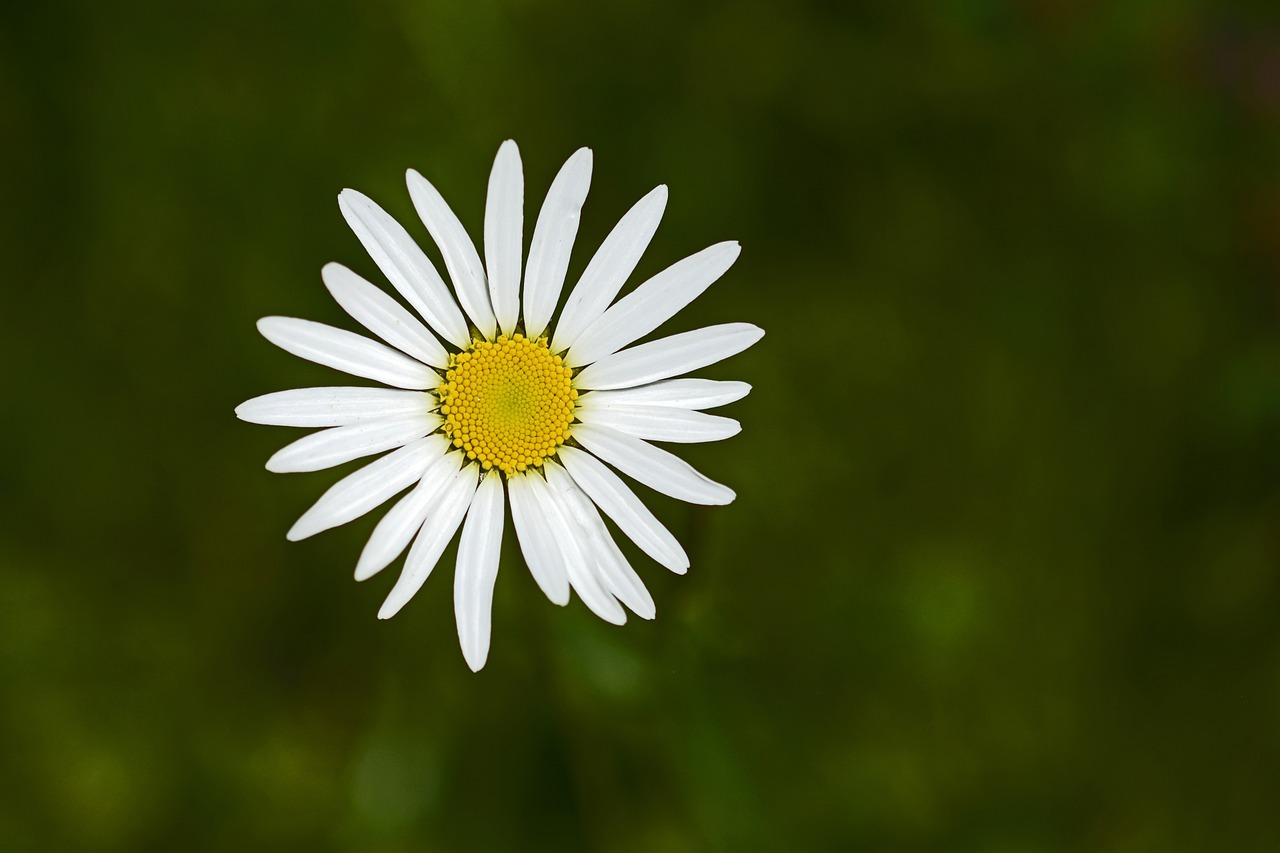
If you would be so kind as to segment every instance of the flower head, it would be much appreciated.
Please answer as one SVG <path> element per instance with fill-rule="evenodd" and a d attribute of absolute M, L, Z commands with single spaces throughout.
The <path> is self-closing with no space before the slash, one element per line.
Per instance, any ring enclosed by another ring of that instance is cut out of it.
<path fill-rule="evenodd" d="M 689 304 L 733 264 L 740 250 L 736 242 L 719 243 L 668 267 L 614 302 L 653 236 L 666 205 L 667 189 L 660 185 L 634 205 L 597 249 L 552 327 L 591 174 L 591 151 L 577 150 L 554 179 L 534 226 L 527 260 L 523 259 L 523 174 L 517 146 L 508 140 L 500 148 L 490 177 L 484 225 L 484 263 L 459 220 L 432 185 L 413 169 L 406 174 L 411 199 L 442 255 L 454 294 L 408 232 L 368 197 L 349 189 L 338 196 L 342 214 L 384 275 L 414 312 L 352 271 L 333 262 L 322 269 L 323 282 L 344 311 L 382 341 L 308 320 L 266 317 L 257 326 L 266 339 L 295 355 L 389 387 L 325 387 L 284 391 L 253 398 L 236 408 L 237 416 L 253 423 L 320 428 L 271 456 L 266 467 L 275 472 L 315 471 L 377 454 L 386 454 L 334 484 L 292 527 L 287 537 L 295 541 L 346 523 L 406 492 L 379 521 L 356 564 L 357 581 L 372 577 L 409 549 L 400 575 L 378 614 L 391 618 L 420 588 L 461 526 L 453 596 L 459 637 L 465 660 L 474 671 L 484 666 L 490 645 L 491 609 L 507 506 L 529 571 L 551 602 L 568 604 L 571 588 L 601 619 L 622 625 L 626 607 L 647 620 L 655 615 L 654 601 L 608 531 L 601 512 L 653 560 L 679 574 L 690 565 L 683 549 L 613 469 L 663 494 L 698 504 L 729 504 L 735 493 L 651 442 L 698 442 L 725 439 L 740 431 L 737 421 L 703 412 L 747 395 L 747 383 L 679 377 L 751 347 L 764 332 L 746 322 L 712 326 L 631 346 Z"/>

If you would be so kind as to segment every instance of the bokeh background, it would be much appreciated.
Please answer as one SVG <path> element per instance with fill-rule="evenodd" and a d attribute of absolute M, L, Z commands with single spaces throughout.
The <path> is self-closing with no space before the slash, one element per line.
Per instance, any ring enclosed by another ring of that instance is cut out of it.
<path fill-rule="evenodd" d="M 0 15 L 0 253 L 0 440 L 0 849 L 18 851 L 921 850 L 998 851 L 1280 850 L 1280 171 L 1280 13 L 1204 0 L 573 2 L 518 0 L 126 3 L 6 2 Z M 402 183 L 409 165 L 429 175 L 477 235 L 491 157 L 505 137 L 521 143 L 531 207 L 576 146 L 593 146 L 597 162 L 570 278 L 629 205 L 658 182 L 671 185 L 669 212 L 634 281 L 714 241 L 738 238 L 746 249 L 736 268 L 666 329 L 745 319 L 768 329 L 761 345 L 704 375 L 752 381 L 755 393 L 724 411 L 745 423 L 742 436 L 686 455 L 740 495 L 729 508 L 699 508 L 643 493 L 690 550 L 694 568 L 681 579 L 638 557 L 660 616 L 618 629 L 541 597 L 507 538 L 488 668 L 472 676 L 459 655 L 451 611 L 451 551 L 413 604 L 389 624 L 374 618 L 395 570 L 357 586 L 350 573 L 376 516 L 295 545 L 283 533 L 337 474 L 268 475 L 261 463 L 293 433 L 236 422 L 231 409 L 247 396 L 342 379 L 272 348 L 254 332 L 257 317 L 279 313 L 350 325 L 321 288 L 319 267 L 332 259 L 376 275 L 334 203 L 344 185 L 370 193 L 425 240 Z"/>

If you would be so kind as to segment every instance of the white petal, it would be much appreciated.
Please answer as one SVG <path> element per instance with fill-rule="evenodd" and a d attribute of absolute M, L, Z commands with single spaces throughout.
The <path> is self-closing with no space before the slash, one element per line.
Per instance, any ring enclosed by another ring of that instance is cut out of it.
<path fill-rule="evenodd" d="M 331 263 L 322 267 L 322 278 L 328 290 L 343 309 L 366 328 L 387 343 L 421 362 L 438 367 L 446 367 L 448 363 L 447 351 L 430 331 L 397 302 L 380 289 L 340 264 Z"/>
<path fill-rule="evenodd" d="M 339 205 L 345 219 L 375 263 L 395 288 L 427 321 L 437 333 L 459 347 L 465 347 L 471 339 L 465 319 L 433 264 L 404 228 L 391 216 L 365 195 L 347 188 L 339 196 Z"/>
<path fill-rule="evenodd" d="M 493 338 L 496 326 L 488 291 L 484 269 L 471 239 L 454 213 L 436 189 L 418 171 L 410 169 L 406 174 L 410 196 L 418 213 L 440 250 L 459 300 L 466 314 L 485 338 Z"/>
<path fill-rule="evenodd" d="M 680 375 L 715 363 L 747 349 L 763 336 L 764 331 L 748 323 L 731 323 L 708 327 L 663 338 L 616 353 L 584 369 L 574 380 L 575 388 L 605 390 L 633 387 Z"/>
<path fill-rule="evenodd" d="M 522 165 L 518 149 L 513 140 L 506 140 L 500 147 L 489 179 L 484 228 L 485 256 L 489 290 L 495 316 L 503 332 L 513 334 L 519 318 L 519 291 L 523 250 L 523 180 Z"/>
<path fill-rule="evenodd" d="M 351 332 L 311 321 L 282 317 L 269 317 L 259 320 L 257 326 L 261 334 L 275 345 L 301 358 L 351 374 L 401 388 L 419 390 L 434 387 L 440 383 L 439 376 L 429 367 L 384 345 Z"/>
<path fill-rule="evenodd" d="M 642 441 L 607 428 L 578 423 L 572 429 L 572 435 L 584 448 L 638 481 L 657 491 L 677 499 L 696 504 L 721 505 L 731 503 L 736 496 L 733 490 L 702 475 L 686 462 L 673 454 Z"/>
<path fill-rule="evenodd" d="M 678 574 L 684 574 L 689 566 L 689 559 L 678 541 L 615 473 L 592 455 L 576 448 L 564 446 L 558 449 L 558 455 L 574 480 L 599 508 L 604 511 L 637 546 L 661 565 Z"/>
<path fill-rule="evenodd" d="M 752 388 L 748 383 L 737 381 L 728 381 L 693 378 L 667 380 L 632 388 L 608 391 L 593 391 L 579 397 L 577 403 L 580 409 L 592 409 L 605 407 L 638 405 L 653 406 L 666 406 L 694 410 L 713 408 L 734 402 L 746 396 Z"/>
<path fill-rule="evenodd" d="M 522 553 L 533 577 L 546 596 L 554 603 L 563 606 L 569 602 L 569 583 L 563 557 L 552 537 L 552 533 L 529 478 L 542 478 L 540 474 L 531 471 L 522 476 L 514 477 L 508 480 L 508 492 L 513 521 Z"/>
<path fill-rule="evenodd" d="M 420 391 L 357 387 L 320 387 L 287 390 L 259 396 L 240 404 L 234 411 L 239 418 L 251 423 L 298 427 L 316 427 L 339 426 L 370 419 L 428 411 L 435 403 L 433 398 Z"/>
<path fill-rule="evenodd" d="M 653 441 L 688 443 L 719 441 L 737 434 L 741 431 L 741 424 L 733 419 L 667 406 L 612 406 L 578 411 L 577 416 L 582 422 L 608 427 L 637 438 Z"/>
<path fill-rule="evenodd" d="M 435 435 L 426 437 L 386 455 L 359 469 L 336 483 L 296 522 L 287 534 L 289 540 L 296 541 L 348 522 L 372 510 L 420 478 L 432 460 L 444 453 L 448 443 L 442 436 Z"/>
<path fill-rule="evenodd" d="M 526 334 L 533 339 L 539 337 L 547 327 L 561 293 L 579 223 L 581 208 L 588 193 L 592 169 L 592 151 L 583 147 L 571 155 L 553 181 L 539 214 L 532 237 L 524 283 L 523 310 Z"/>
<path fill-rule="evenodd" d="M 589 263 L 567 300 L 556 326 L 551 351 L 557 353 L 572 345 L 583 331 L 600 318 L 633 271 L 652 238 L 662 217 L 668 197 L 667 187 L 661 184 L 645 196 L 628 211 L 605 239 Z"/>
<path fill-rule="evenodd" d="M 565 356 L 566 363 L 573 367 L 590 364 L 617 351 L 651 332 L 686 306 L 724 274 L 739 256 L 741 249 L 737 242 L 730 241 L 714 245 L 669 267 L 642 284 L 611 307 L 576 340 Z"/>
<path fill-rule="evenodd" d="M 492 596 L 498 570 L 504 522 L 504 498 L 501 477 L 495 472 L 483 479 L 475 494 L 461 534 L 454 586 L 454 603 L 458 634 L 464 658 L 474 673 L 483 667 L 490 649 Z"/>
<path fill-rule="evenodd" d="M 429 514 L 438 506 L 447 486 L 452 482 L 464 457 L 461 453 L 446 453 L 432 462 L 419 481 L 418 485 L 393 506 L 378 523 L 362 551 L 355 570 L 355 580 L 365 580 L 382 570 L 402 553 L 422 527 Z"/>
<path fill-rule="evenodd" d="M 445 486 L 437 502 L 424 523 L 407 556 L 401 574 L 378 612 L 378 619 L 388 619 L 395 615 L 417 592 L 426 581 L 466 514 L 476 491 L 479 465 L 471 464 L 459 471 Z"/>
<path fill-rule="evenodd" d="M 317 471 L 400 447 L 425 436 L 440 426 L 441 418 L 433 413 L 422 412 L 406 415 L 398 415 L 387 418 L 366 420 L 353 424 L 325 429 L 296 440 L 273 455 L 266 464 L 267 470 L 277 473 L 289 473 Z"/>
<path fill-rule="evenodd" d="M 543 511 L 554 541 L 561 552 L 570 584 L 590 610 L 604 620 L 616 625 L 624 624 L 626 620 L 625 612 L 619 603 L 602 585 L 596 575 L 594 566 L 584 543 L 580 542 L 581 536 L 572 521 L 569 508 L 564 506 L 557 492 L 540 477 L 530 477 L 529 481 Z"/>
<path fill-rule="evenodd" d="M 616 545 L 593 504 L 562 468 L 553 462 L 545 464 L 549 485 L 558 492 L 565 506 L 569 508 L 581 536 L 580 541 L 588 547 L 584 548 L 594 560 L 597 577 L 606 590 L 643 619 L 653 619 L 656 611 L 652 597 Z"/>

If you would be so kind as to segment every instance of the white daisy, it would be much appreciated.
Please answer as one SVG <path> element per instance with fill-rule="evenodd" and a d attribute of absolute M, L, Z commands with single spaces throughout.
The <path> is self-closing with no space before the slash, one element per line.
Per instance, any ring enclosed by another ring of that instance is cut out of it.
<path fill-rule="evenodd" d="M 764 334 L 747 322 L 716 325 L 631 346 L 677 313 L 726 272 L 741 251 L 737 242 L 722 242 L 678 262 L 613 301 L 636 266 L 663 215 L 668 191 L 660 185 L 634 205 L 597 249 L 552 327 L 590 179 L 593 153 L 584 147 L 572 155 L 555 178 L 538 215 L 523 272 L 523 173 L 517 146 L 509 140 L 500 147 L 490 176 L 484 226 L 484 264 L 460 222 L 434 187 L 414 169 L 406 173 L 410 197 L 443 257 L 457 301 L 429 259 L 402 226 L 364 194 L 348 189 L 338 195 L 341 212 L 378 267 L 422 320 L 374 285 L 337 263 L 322 268 L 323 282 L 342 308 L 383 342 L 319 323 L 286 317 L 264 317 L 257 326 L 267 340 L 300 357 L 391 387 L 332 387 L 289 390 L 253 398 L 235 409 L 241 419 L 260 424 L 323 428 L 284 447 L 266 463 L 273 472 L 314 471 L 390 451 L 336 483 L 287 532 L 295 541 L 351 521 L 410 489 L 379 521 L 357 562 L 356 580 L 372 577 L 409 549 L 401 574 L 377 615 L 385 620 L 398 612 L 420 588 L 461 526 L 454 586 L 455 615 L 463 656 L 473 671 L 485 665 L 490 643 L 491 604 L 504 528 L 504 503 L 509 503 L 520 548 L 535 581 L 554 604 L 566 605 L 572 588 L 592 611 L 614 625 L 626 621 L 622 604 L 644 619 L 654 618 L 654 601 L 612 538 L 601 512 L 656 562 L 681 575 L 690 563 L 682 547 L 611 468 L 665 495 L 696 504 L 728 504 L 736 494 L 650 442 L 698 442 L 725 439 L 740 431 L 738 421 L 702 412 L 740 399 L 750 391 L 748 383 L 679 377 L 745 350 Z"/>

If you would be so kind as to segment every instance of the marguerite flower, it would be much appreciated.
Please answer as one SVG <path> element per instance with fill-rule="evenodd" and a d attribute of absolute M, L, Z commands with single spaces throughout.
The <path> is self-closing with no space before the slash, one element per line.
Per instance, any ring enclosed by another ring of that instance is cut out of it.
<path fill-rule="evenodd" d="M 338 195 L 341 212 L 378 267 L 418 316 L 371 283 L 336 262 L 322 268 L 323 282 L 341 307 L 382 342 L 324 324 L 286 317 L 265 317 L 257 326 L 267 340 L 298 356 L 389 387 L 306 388 L 267 394 L 241 404 L 235 414 L 251 423 L 321 428 L 278 451 L 266 465 L 273 472 L 315 471 L 386 452 L 331 487 L 286 534 L 295 542 L 362 516 L 408 489 L 378 523 L 357 562 L 356 580 L 371 578 L 408 549 L 402 572 L 377 615 L 390 619 L 421 587 L 461 526 L 454 586 L 455 615 L 463 656 L 473 671 L 485 665 L 490 645 L 492 596 L 499 564 L 506 504 L 530 573 L 551 602 L 565 605 L 572 589 L 595 614 L 616 625 L 626 621 L 622 604 L 644 619 L 654 618 L 655 603 L 603 523 L 602 512 L 648 556 L 678 574 L 690 565 L 682 546 L 612 469 L 670 497 L 698 504 L 728 504 L 736 494 L 652 443 L 724 440 L 740 431 L 739 422 L 702 411 L 738 400 L 751 390 L 746 383 L 679 377 L 743 351 L 764 334 L 750 323 L 720 324 L 631 346 L 681 310 L 726 272 L 740 252 L 737 242 L 718 243 L 667 268 L 614 302 L 655 232 L 667 202 L 666 186 L 659 186 L 634 205 L 597 249 L 552 327 L 592 170 L 592 153 L 584 147 L 570 157 L 553 182 L 537 218 L 523 271 L 523 172 L 517 146 L 509 140 L 500 147 L 490 176 L 484 226 L 484 264 L 460 222 L 434 187 L 414 169 L 407 172 L 409 196 L 444 258 L 456 301 L 430 260 L 404 228 L 369 198 L 349 188 Z"/>

